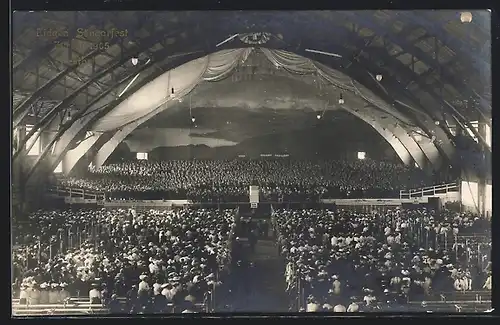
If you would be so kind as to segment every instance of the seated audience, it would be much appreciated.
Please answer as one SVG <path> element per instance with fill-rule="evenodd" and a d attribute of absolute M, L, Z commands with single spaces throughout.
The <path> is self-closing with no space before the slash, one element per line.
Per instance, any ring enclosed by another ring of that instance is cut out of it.
<path fill-rule="evenodd" d="M 397 209 L 380 214 L 368 214 L 350 211 L 314 210 L 275 210 L 273 216 L 273 224 L 278 235 L 278 243 L 282 254 L 287 262 L 285 277 L 288 292 L 297 292 L 299 286 L 307 298 L 306 311 L 319 311 L 319 306 L 326 304 L 334 307 L 334 311 L 349 311 L 362 310 L 366 311 L 406 304 L 410 300 L 424 300 L 444 292 L 475 290 L 491 287 L 491 283 L 483 280 L 488 274 L 484 267 L 487 263 L 491 252 L 491 237 L 485 236 L 464 240 L 454 236 L 471 234 L 471 230 L 479 231 L 489 226 L 483 220 L 468 213 L 454 213 L 450 211 L 437 212 L 423 208 L 416 210 Z"/>
<path fill-rule="evenodd" d="M 118 311 L 116 297 L 128 297 L 125 306 L 127 312 L 142 313 L 168 310 L 167 302 L 183 307 L 185 297 L 189 297 L 191 303 L 203 302 L 205 295 L 214 285 L 218 285 L 215 274 L 227 263 L 230 257 L 229 236 L 234 218 L 234 210 L 209 210 L 205 209 L 160 211 L 153 210 L 130 213 L 124 210 L 100 210 L 59 211 L 39 211 L 29 216 L 29 223 L 34 227 L 23 227 L 25 236 L 23 242 L 15 247 L 13 254 L 14 266 L 17 270 L 14 275 L 14 291 L 20 290 L 20 303 L 39 304 L 41 299 L 51 304 L 64 303 L 70 293 L 74 296 L 88 294 L 91 304 L 108 304 Z M 53 240 L 55 236 L 55 242 L 46 246 L 43 240 Z"/>
<path fill-rule="evenodd" d="M 335 161 L 307 161 L 283 159 L 279 160 L 229 160 L 151 161 L 141 160 L 105 165 L 99 168 L 90 168 L 85 177 L 60 179 L 62 185 L 88 190 L 105 192 L 108 199 L 186 199 L 186 197 L 195 201 L 234 202 L 248 202 L 249 184 L 260 185 L 263 201 L 286 201 L 290 202 L 315 201 L 322 197 L 331 198 L 397 197 L 401 189 L 416 188 L 435 183 L 435 179 L 419 169 L 385 161 L 375 161 L 370 159 L 349 161 L 345 160 Z"/>

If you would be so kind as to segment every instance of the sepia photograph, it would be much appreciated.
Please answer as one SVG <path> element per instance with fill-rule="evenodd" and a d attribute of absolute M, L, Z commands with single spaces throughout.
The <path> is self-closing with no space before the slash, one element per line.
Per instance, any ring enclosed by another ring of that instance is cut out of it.
<path fill-rule="evenodd" d="M 484 314 L 492 311 L 492 133 L 491 10 L 377 10 L 349 11 L 118 11 L 11 11 L 12 100 L 11 253 L 11 317 L 86 316 L 227 315 L 359 315 L 363 313 Z"/>

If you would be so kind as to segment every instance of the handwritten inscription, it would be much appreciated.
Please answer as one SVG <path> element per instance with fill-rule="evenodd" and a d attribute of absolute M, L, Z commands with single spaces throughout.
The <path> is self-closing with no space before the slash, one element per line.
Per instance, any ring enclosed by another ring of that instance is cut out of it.
<path fill-rule="evenodd" d="M 89 60 L 81 58 L 77 58 L 73 59 L 69 59 L 67 62 L 67 64 L 72 65 L 82 65 L 91 62 L 91 60 Z"/>
<path fill-rule="evenodd" d="M 91 38 L 100 37 L 104 38 L 108 40 L 118 37 L 128 37 L 128 29 L 122 29 L 114 28 L 102 30 L 94 30 L 83 28 L 78 28 L 76 31 L 76 35 L 85 39 Z M 36 33 L 36 37 L 56 38 L 65 37 L 69 37 L 70 34 L 68 30 L 63 30 L 47 28 L 37 28 Z"/>
<path fill-rule="evenodd" d="M 127 37 L 128 35 L 128 30 L 126 29 L 122 30 L 115 28 L 113 28 L 105 30 L 91 30 L 82 28 L 78 28 L 77 31 L 77 35 L 85 38 L 92 37 L 104 37 L 107 39 L 111 39 L 117 37 Z"/>
<path fill-rule="evenodd" d="M 90 47 L 91 50 L 97 50 L 95 49 L 103 50 L 107 50 L 111 46 L 109 42 L 101 42 L 97 43 L 92 43 Z M 62 42 L 58 40 L 54 40 L 55 47 L 58 48 L 69 48 L 69 44 L 66 42 Z"/>
<path fill-rule="evenodd" d="M 111 46 L 108 41 L 114 38 L 128 37 L 128 29 L 123 29 L 113 28 L 104 30 L 80 28 L 77 28 L 74 36 L 84 39 L 90 40 L 94 40 L 97 38 L 101 40 L 107 40 L 105 41 L 98 41 L 93 43 L 90 47 L 91 50 L 107 50 Z M 44 37 L 52 40 L 57 48 L 68 48 L 69 46 L 66 41 L 72 35 L 66 30 L 62 30 L 47 28 L 37 28 L 36 33 L 37 37 Z"/>
<path fill-rule="evenodd" d="M 56 38 L 63 37 L 67 37 L 69 36 L 69 32 L 66 30 L 60 30 L 48 28 L 49 29 L 41 28 L 37 28 L 36 31 L 36 35 L 37 37 Z"/>

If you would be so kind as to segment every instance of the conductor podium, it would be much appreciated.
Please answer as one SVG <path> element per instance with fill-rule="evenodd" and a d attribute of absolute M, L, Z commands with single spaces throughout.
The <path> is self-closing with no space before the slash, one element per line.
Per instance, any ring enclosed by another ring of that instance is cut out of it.
<path fill-rule="evenodd" d="M 259 186 L 252 186 L 254 185 L 250 186 L 249 195 L 249 200 L 251 209 L 255 209 L 258 208 L 259 200 Z"/>

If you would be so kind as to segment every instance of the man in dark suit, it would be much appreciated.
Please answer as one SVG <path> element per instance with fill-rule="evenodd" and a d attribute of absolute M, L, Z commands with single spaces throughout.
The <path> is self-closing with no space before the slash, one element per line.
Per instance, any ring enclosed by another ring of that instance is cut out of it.
<path fill-rule="evenodd" d="M 254 253 L 255 251 L 255 247 L 258 240 L 258 229 L 255 227 L 251 227 L 248 237 L 249 241 L 250 249 L 251 253 Z"/>
<path fill-rule="evenodd" d="M 130 313 L 136 313 L 138 301 L 137 290 L 137 285 L 132 285 L 131 289 L 128 291 L 126 296 L 127 296 L 126 306 L 127 310 L 126 311 Z"/>
<path fill-rule="evenodd" d="M 117 296 L 118 295 L 115 294 L 111 295 L 111 298 L 108 304 L 108 308 L 109 308 L 111 314 L 116 314 L 123 313 L 122 305 L 121 304 L 117 298 Z"/>
<path fill-rule="evenodd" d="M 166 309 L 167 304 L 167 300 L 166 296 L 162 295 L 160 291 L 156 292 L 155 293 L 153 297 L 152 309 L 153 313 L 164 313 Z"/>

